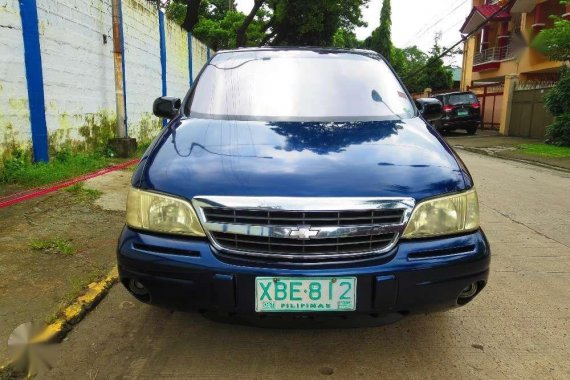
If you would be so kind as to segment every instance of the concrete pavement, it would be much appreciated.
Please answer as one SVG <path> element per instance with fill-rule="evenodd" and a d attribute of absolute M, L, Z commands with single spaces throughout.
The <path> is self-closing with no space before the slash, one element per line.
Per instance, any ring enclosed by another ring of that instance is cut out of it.
<path fill-rule="evenodd" d="M 197 315 L 162 310 L 139 303 L 120 286 L 115 286 L 107 297 L 62 343 L 55 346 L 53 368 L 45 378 L 229 378 L 290 379 L 327 377 L 340 379 L 353 378 L 570 378 L 570 174 L 465 152 L 460 153 L 475 178 L 481 203 L 482 223 L 492 245 L 493 259 L 489 285 L 475 301 L 464 308 L 438 314 L 413 316 L 395 324 L 376 328 L 324 330 L 272 330 L 214 323 Z"/>

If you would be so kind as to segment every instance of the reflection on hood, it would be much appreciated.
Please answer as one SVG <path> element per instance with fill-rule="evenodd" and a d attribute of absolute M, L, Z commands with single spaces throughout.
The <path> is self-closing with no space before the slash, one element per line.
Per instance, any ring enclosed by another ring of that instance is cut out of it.
<path fill-rule="evenodd" d="M 272 122 L 268 123 L 273 131 L 282 136 L 286 137 L 286 143 L 284 147 L 285 151 L 299 151 L 308 150 L 321 155 L 332 153 L 339 153 L 345 150 L 348 146 L 375 142 L 389 137 L 398 133 L 403 127 L 400 122 L 388 121 L 379 121 L 373 122 L 368 121 L 364 122 L 345 122 L 341 123 L 323 122 L 304 122 L 300 123 L 284 122 Z"/>

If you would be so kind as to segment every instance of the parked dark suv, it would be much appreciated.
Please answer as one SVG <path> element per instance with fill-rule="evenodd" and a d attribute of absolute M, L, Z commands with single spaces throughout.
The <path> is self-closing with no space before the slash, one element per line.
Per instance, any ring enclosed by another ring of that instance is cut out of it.
<path fill-rule="evenodd" d="M 462 161 L 425 119 L 431 119 L 429 112 L 420 115 L 407 91 L 384 59 L 373 51 L 299 48 L 259 48 L 219 52 L 206 65 L 184 100 L 161 96 L 154 104 L 154 114 L 171 120 L 140 160 L 128 197 L 126 225 L 119 240 L 117 256 L 121 281 L 138 300 L 170 308 L 192 310 L 240 320 L 279 321 L 287 314 L 292 320 L 308 320 L 312 318 L 391 321 L 409 313 L 443 310 L 467 304 L 485 287 L 489 273 L 490 247 L 479 225 L 478 199 L 473 180 Z"/>
<path fill-rule="evenodd" d="M 466 130 L 468 134 L 472 135 L 476 133 L 478 127 L 481 123 L 481 119 L 480 104 L 475 94 L 471 92 L 454 92 L 452 93 L 442 94 L 435 96 L 443 105 L 443 117 L 440 125 L 438 129 L 441 131 L 448 131 L 460 129 Z"/>

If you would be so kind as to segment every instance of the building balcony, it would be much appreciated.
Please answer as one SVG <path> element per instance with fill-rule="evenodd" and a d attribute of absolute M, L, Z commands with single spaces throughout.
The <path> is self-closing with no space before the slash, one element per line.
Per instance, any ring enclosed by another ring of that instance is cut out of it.
<path fill-rule="evenodd" d="M 477 72 L 495 70 L 499 69 L 502 61 L 510 60 L 514 58 L 513 50 L 510 45 L 499 47 L 494 47 L 483 50 L 481 52 L 475 53 L 473 61 L 473 71 Z"/>

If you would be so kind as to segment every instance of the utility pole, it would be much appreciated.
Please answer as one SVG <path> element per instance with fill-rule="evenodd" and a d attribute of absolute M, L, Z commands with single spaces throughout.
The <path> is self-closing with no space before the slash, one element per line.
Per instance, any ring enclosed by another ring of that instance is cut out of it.
<path fill-rule="evenodd" d="M 117 138 L 126 138 L 127 134 L 125 120 L 124 94 L 123 81 L 123 55 L 122 42 L 123 38 L 121 24 L 121 0 L 112 0 L 112 18 L 113 40 L 114 71 L 115 83 L 116 106 L 117 122 L 116 126 Z"/>
<path fill-rule="evenodd" d="M 128 137 L 127 129 L 124 72 L 125 67 L 124 62 L 124 46 L 122 22 L 122 7 L 121 0 L 112 0 L 112 18 L 113 40 L 114 71 L 116 104 L 116 132 L 117 138 L 110 139 L 109 146 L 119 157 L 132 157 L 136 152 L 137 146 L 136 139 Z"/>

